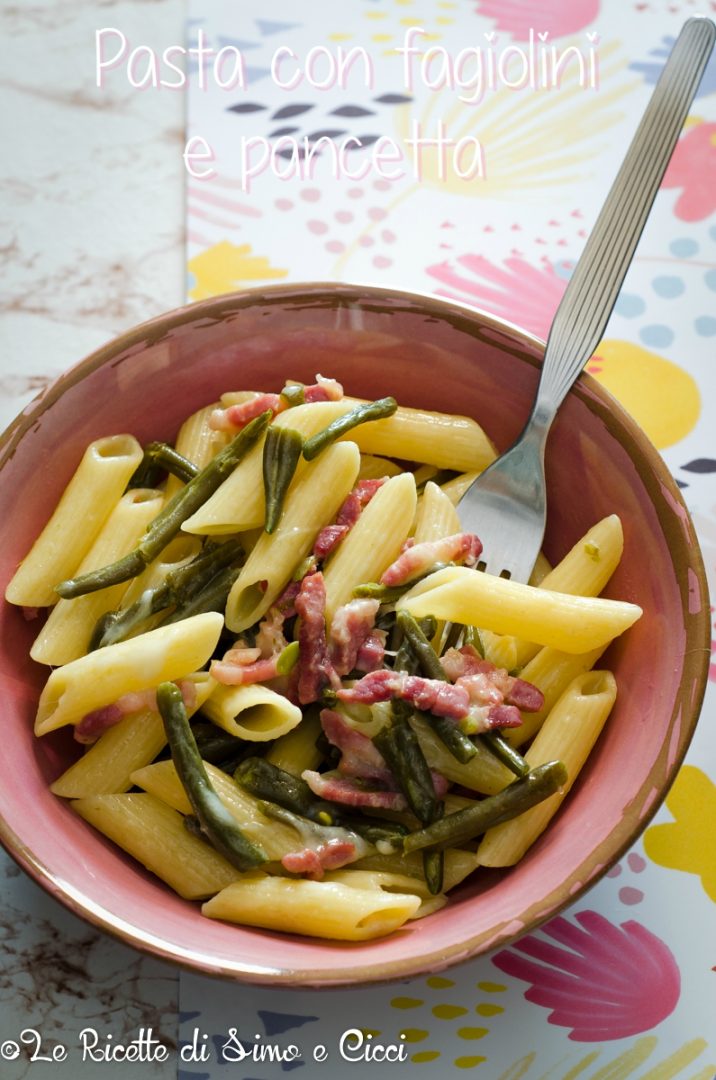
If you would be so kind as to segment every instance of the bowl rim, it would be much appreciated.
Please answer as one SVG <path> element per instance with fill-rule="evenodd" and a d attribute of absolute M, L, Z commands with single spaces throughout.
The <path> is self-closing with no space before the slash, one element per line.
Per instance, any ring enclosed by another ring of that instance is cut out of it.
<path fill-rule="evenodd" d="M 43 864 L 0 814 L 0 841 L 8 853 L 47 893 L 78 917 L 139 951 L 190 972 L 256 985 L 309 989 L 380 984 L 436 972 L 507 945 L 559 914 L 595 885 L 641 835 L 662 804 L 689 749 L 702 707 L 710 660 L 710 616 L 707 578 L 698 538 L 681 492 L 656 447 L 615 397 L 584 370 L 569 393 L 576 393 L 590 410 L 612 418 L 649 463 L 661 487 L 676 504 L 691 540 L 689 570 L 694 573 L 705 602 L 688 624 L 685 652 L 693 666 L 688 724 L 681 729 L 676 754 L 672 745 L 662 790 L 638 819 L 625 826 L 626 816 L 615 830 L 621 839 L 604 860 L 597 848 L 579 865 L 580 881 L 549 908 L 532 919 L 529 930 L 499 927 L 485 943 L 484 932 L 465 941 L 385 965 L 341 966 L 337 972 L 317 968 L 257 969 L 240 961 L 214 962 L 190 947 L 179 953 L 152 934 L 101 908 L 88 896 Z M 427 315 L 443 318 L 451 314 L 508 336 L 515 345 L 540 356 L 540 360 L 524 355 L 522 360 L 540 368 L 545 346 L 544 341 L 516 324 L 470 304 L 418 290 L 397 289 L 358 282 L 294 281 L 243 289 L 183 305 L 153 317 L 120 333 L 64 371 L 37 394 L 0 435 L 0 473 L 12 456 L 21 440 L 42 416 L 67 390 L 126 350 L 151 341 L 154 331 L 173 328 L 259 303 L 273 303 L 322 295 L 361 306 L 367 301 L 418 303 Z"/>

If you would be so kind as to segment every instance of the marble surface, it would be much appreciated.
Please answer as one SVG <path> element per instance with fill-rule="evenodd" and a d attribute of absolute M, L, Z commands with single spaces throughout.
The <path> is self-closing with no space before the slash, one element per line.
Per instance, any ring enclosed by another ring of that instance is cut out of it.
<path fill-rule="evenodd" d="M 132 44 L 147 43 L 160 50 L 168 43 L 183 41 L 184 4 L 179 0 L 92 3 L 87 0 L 37 0 L 0 5 L 0 38 L 4 43 L 0 93 L 3 155 L 0 170 L 0 422 L 3 427 L 51 379 L 123 329 L 184 302 L 183 163 L 184 95 L 149 91 L 141 94 L 116 80 L 101 91 L 94 86 L 94 35 L 98 26 L 120 27 Z M 123 1076 L 174 1077 L 178 975 L 175 968 L 144 957 L 86 926 L 46 895 L 1 851 L 0 856 L 0 1047 L 29 1027 L 42 1033 L 44 1057 L 58 1040 L 73 1050 L 64 1062 L 29 1061 L 34 1037 L 29 1035 L 18 1059 L 0 1061 L 2 1080 L 49 1074 L 58 1080 L 78 1076 L 78 1033 L 89 1026 L 124 1041 L 149 1027 L 171 1048 L 167 1062 L 132 1066 Z M 107 1064 L 82 1063 L 82 1076 L 106 1075 Z"/>

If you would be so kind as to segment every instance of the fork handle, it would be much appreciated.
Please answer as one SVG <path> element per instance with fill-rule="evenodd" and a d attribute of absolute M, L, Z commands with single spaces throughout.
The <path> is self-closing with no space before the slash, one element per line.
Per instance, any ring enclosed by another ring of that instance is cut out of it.
<path fill-rule="evenodd" d="M 662 72 L 624 160 L 566 289 L 549 332 L 541 377 L 531 421 L 545 436 L 559 406 L 601 339 L 670 158 L 712 50 L 716 29 L 710 19 L 695 17 L 685 23 Z"/>

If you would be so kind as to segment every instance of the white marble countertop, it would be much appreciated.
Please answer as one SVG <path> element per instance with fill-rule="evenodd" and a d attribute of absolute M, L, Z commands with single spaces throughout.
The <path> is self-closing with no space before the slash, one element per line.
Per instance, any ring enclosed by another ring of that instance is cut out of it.
<path fill-rule="evenodd" d="M 4 43 L 0 90 L 3 155 L 0 167 L 0 246 L 4 255 L 0 269 L 0 426 L 4 426 L 51 379 L 122 330 L 184 302 L 184 173 L 182 159 L 185 99 L 183 93 L 137 92 L 116 82 L 99 91 L 94 76 L 95 29 L 108 26 L 120 27 L 132 44 L 148 44 L 159 50 L 184 38 L 183 0 L 35 0 L 0 5 L 0 36 Z M 176 1042 L 178 971 L 141 955 L 86 926 L 41 891 L 4 853 L 0 854 L 0 1044 L 29 1027 L 39 1030 L 50 1047 L 54 1038 L 74 1039 L 82 1028 L 95 1025 L 119 1038 L 151 1026 L 169 1046 Z M 25 1055 L 0 1065 L 3 1080 L 15 1080 L 49 1068 L 54 1080 L 76 1077 L 77 1063 L 31 1064 Z M 141 1076 L 176 1076 L 176 1057 L 172 1054 L 166 1064 L 142 1066 Z M 105 1074 L 107 1066 L 88 1064 L 82 1073 L 91 1080 L 93 1068 Z"/>

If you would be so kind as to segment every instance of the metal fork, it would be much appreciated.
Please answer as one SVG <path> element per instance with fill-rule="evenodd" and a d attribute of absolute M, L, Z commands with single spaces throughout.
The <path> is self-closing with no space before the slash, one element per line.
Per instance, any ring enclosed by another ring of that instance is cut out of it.
<path fill-rule="evenodd" d="M 549 332 L 541 375 L 532 412 L 518 441 L 483 472 L 467 490 L 457 509 L 464 529 L 477 534 L 483 543 L 481 569 L 521 582 L 528 582 L 543 541 L 546 513 L 544 450 L 549 428 L 562 401 L 600 341 L 713 46 L 716 28 L 709 19 L 694 17 L 685 22 L 660 77 L 628 151 L 560 303 Z"/>

